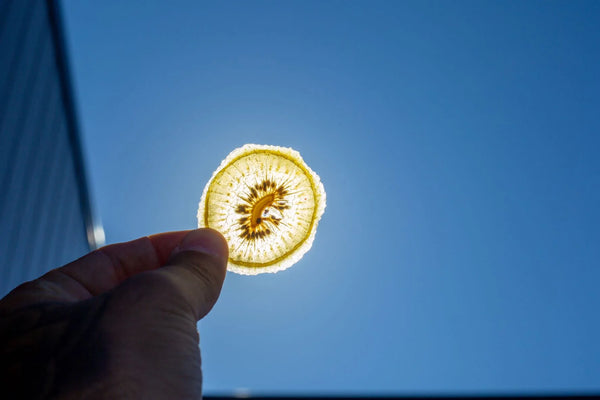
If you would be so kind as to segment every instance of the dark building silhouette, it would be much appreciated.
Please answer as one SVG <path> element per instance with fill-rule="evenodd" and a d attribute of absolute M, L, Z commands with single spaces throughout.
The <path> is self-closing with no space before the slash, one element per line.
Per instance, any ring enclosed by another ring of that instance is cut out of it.
<path fill-rule="evenodd" d="M 58 5 L 54 1 L 32 0 L 0 0 L 0 297 L 19 284 L 37 277 L 50 269 L 59 266 L 84 254 L 96 246 L 94 226 L 84 171 L 77 124 L 62 36 Z"/>

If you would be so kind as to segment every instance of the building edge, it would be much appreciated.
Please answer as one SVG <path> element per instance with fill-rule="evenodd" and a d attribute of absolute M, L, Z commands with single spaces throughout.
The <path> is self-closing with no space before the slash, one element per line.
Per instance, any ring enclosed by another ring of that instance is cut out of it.
<path fill-rule="evenodd" d="M 71 82 L 71 76 L 64 32 L 61 6 L 59 0 L 45 0 L 47 4 L 48 17 L 55 51 L 55 60 L 59 76 L 61 96 L 65 108 L 69 143 L 73 157 L 75 174 L 78 188 L 79 202 L 84 219 L 84 226 L 90 251 L 104 245 L 104 232 L 100 220 L 95 211 L 94 205 L 90 195 L 90 191 L 80 135 L 80 127 L 77 114 L 74 91 Z"/>

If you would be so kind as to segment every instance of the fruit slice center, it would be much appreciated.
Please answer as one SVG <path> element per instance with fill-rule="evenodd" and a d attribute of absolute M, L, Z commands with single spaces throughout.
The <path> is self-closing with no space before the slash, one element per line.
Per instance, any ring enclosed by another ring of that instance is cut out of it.
<path fill-rule="evenodd" d="M 275 198 L 275 194 L 270 194 L 265 196 L 258 201 L 255 205 L 252 210 L 250 224 L 252 228 L 254 228 L 259 225 L 262 221 L 263 217 L 267 217 L 269 215 L 263 215 L 266 209 L 268 214 L 268 209 L 272 204 Z"/>

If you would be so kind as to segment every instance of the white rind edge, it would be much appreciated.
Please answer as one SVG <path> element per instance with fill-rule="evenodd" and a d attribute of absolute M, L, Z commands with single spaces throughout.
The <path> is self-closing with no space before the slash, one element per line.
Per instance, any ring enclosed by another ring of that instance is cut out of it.
<path fill-rule="evenodd" d="M 290 267 L 300 260 L 311 248 L 315 237 L 319 221 L 325 210 L 326 206 L 326 194 L 322 183 L 319 176 L 305 163 L 299 152 L 291 148 L 268 145 L 247 144 L 235 149 L 222 161 L 220 165 L 213 173 L 207 184 L 205 186 L 200 200 L 197 215 L 199 228 L 209 227 L 204 218 L 204 211 L 206 204 L 206 198 L 209 186 L 215 178 L 217 174 L 236 158 L 248 152 L 256 150 L 271 150 L 289 154 L 293 158 L 301 162 L 304 167 L 309 173 L 317 189 L 316 197 L 316 215 L 312 229 L 307 238 L 298 249 L 287 257 L 279 262 L 267 267 L 249 267 L 238 265 L 229 260 L 227 267 L 228 270 L 243 275 L 256 275 L 264 273 L 275 273 L 286 269 Z"/>

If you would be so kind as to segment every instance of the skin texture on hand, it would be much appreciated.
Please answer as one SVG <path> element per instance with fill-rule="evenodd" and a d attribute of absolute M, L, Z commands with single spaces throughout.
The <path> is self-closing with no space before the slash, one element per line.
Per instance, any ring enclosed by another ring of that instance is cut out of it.
<path fill-rule="evenodd" d="M 0 398 L 51 398 L 64 399 L 87 398 L 200 398 L 202 385 L 200 350 L 196 323 L 208 313 L 218 298 L 225 277 L 228 254 L 227 244 L 221 234 L 209 229 L 200 229 L 192 231 L 169 232 L 104 247 L 60 268 L 51 271 L 38 279 L 19 286 L 0 301 Z"/>

